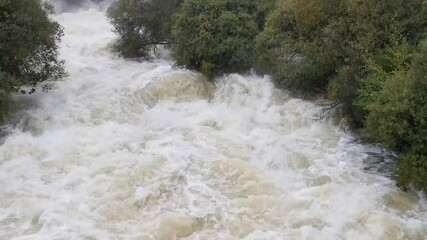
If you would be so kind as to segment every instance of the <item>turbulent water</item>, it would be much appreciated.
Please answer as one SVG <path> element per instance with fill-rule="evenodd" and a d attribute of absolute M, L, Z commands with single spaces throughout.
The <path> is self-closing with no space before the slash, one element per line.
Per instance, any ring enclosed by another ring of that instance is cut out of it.
<path fill-rule="evenodd" d="M 314 118 L 321 110 L 312 103 L 288 97 L 286 93 L 275 89 L 268 77 L 232 75 L 223 78 L 215 85 L 205 82 L 199 74 L 174 67 L 174 63 L 166 59 L 140 63 L 122 60 L 109 52 L 109 45 L 115 37 L 102 11 L 92 9 L 73 13 L 64 13 L 55 17 L 65 28 L 65 36 L 62 43 L 61 56 L 65 59 L 69 78 L 55 84 L 51 91 L 30 96 L 16 96 L 15 101 L 27 106 L 0 147 L 0 239 L 39 240 L 84 239 L 328 239 L 427 239 L 427 203 L 421 193 L 406 193 L 399 191 L 394 182 L 377 171 L 366 171 L 371 158 L 367 152 L 381 152 L 377 148 L 362 145 L 328 121 Z"/>

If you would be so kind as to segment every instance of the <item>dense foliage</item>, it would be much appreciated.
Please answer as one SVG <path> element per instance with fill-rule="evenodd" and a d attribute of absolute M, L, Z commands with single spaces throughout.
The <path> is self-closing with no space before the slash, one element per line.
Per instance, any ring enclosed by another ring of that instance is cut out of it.
<path fill-rule="evenodd" d="M 397 0 L 393 1 L 383 0 L 289 0 L 287 1 L 278 1 L 277 7 L 268 18 L 265 30 L 258 38 L 259 58 L 275 77 L 277 82 L 287 87 L 308 92 L 328 91 L 329 97 L 336 99 L 352 99 L 358 86 L 358 77 L 364 74 L 365 59 L 372 54 L 376 54 L 391 44 L 404 39 L 413 39 L 420 30 L 425 26 L 421 21 L 417 21 L 421 14 L 423 0 Z"/>
<path fill-rule="evenodd" d="M 375 140 L 401 155 L 398 166 L 398 181 L 403 188 L 412 182 L 418 189 L 427 186 L 426 173 L 426 116 L 426 48 L 427 30 L 427 0 L 269 0 L 265 1 L 245 0 L 184 0 L 177 2 L 173 0 L 119 0 L 110 17 L 119 36 L 117 48 L 125 57 L 147 57 L 157 44 L 168 43 L 178 64 L 201 72 L 211 79 L 225 73 L 246 71 L 251 68 L 270 74 L 278 85 L 304 95 L 320 94 L 341 103 L 355 125 L 366 127 Z"/>
<path fill-rule="evenodd" d="M 0 95 L 2 96 L 0 100 L 0 116 L 3 118 L 8 105 L 7 102 L 8 94 L 16 92 L 31 93 L 35 91 L 34 87 L 40 83 L 41 82 L 50 79 L 57 79 L 63 76 L 64 72 L 62 62 L 58 60 L 58 48 L 57 43 L 60 39 L 62 35 L 62 29 L 59 24 L 49 19 L 48 15 L 52 10 L 51 6 L 42 2 L 41 0 L 0 0 Z M 30 91 L 25 91 L 20 88 L 23 86 L 29 86 L 33 87 Z"/>
<path fill-rule="evenodd" d="M 172 18 L 183 0 L 124 0 L 120 0 L 111 6 L 108 12 L 108 15 L 115 30 L 119 37 L 116 43 L 115 48 L 120 52 L 123 57 L 136 59 L 141 58 L 145 59 L 149 58 L 159 45 L 169 44 L 171 36 Z"/>
<path fill-rule="evenodd" d="M 395 72 L 386 80 L 374 99 L 367 107 L 369 113 L 367 117 L 367 128 L 374 136 L 379 141 L 389 148 L 400 152 L 403 156 L 398 165 L 398 183 L 403 186 L 408 186 L 411 182 L 418 188 L 423 188 L 427 191 L 427 82 L 427 40 L 422 42 L 413 57 L 412 63 L 408 71 L 399 71 Z"/>
<path fill-rule="evenodd" d="M 329 98 L 342 102 L 354 121 L 360 125 L 366 125 L 369 133 L 378 141 L 401 155 L 398 165 L 398 181 L 401 186 L 407 186 L 412 182 L 417 188 L 425 188 L 427 184 L 426 154 L 427 91 L 425 87 L 427 83 L 425 68 L 426 61 L 425 56 L 424 43 L 418 48 L 417 44 L 427 35 L 427 2 L 423 0 L 357 0 L 288 0 L 277 2 L 277 6 L 268 18 L 265 29 L 257 38 L 258 58 L 274 77 L 277 83 L 306 94 L 319 93 L 326 93 Z"/>
<path fill-rule="evenodd" d="M 202 72 L 207 76 L 212 77 L 224 73 L 240 71 L 249 69 L 254 64 L 255 42 L 256 36 L 262 31 L 266 16 L 273 6 L 274 0 L 263 1 L 249 0 L 150 0 L 120 0 L 110 8 L 108 15 L 119 37 L 115 47 L 125 58 L 149 58 L 159 45 L 166 45 L 171 47 L 174 56 L 179 64 Z"/>
<path fill-rule="evenodd" d="M 178 63 L 192 69 L 195 69 L 200 71 L 210 78 L 225 73 L 238 72 L 247 70 L 254 65 L 255 43 L 255 38 L 262 30 L 264 26 L 264 19 L 272 5 L 272 1 L 244 0 L 187 0 L 182 7 L 177 16 L 173 31 L 174 43 L 174 55 Z"/>

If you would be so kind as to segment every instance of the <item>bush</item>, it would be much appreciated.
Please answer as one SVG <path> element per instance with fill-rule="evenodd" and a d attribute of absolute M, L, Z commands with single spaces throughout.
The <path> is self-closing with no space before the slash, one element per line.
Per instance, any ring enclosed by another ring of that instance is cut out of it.
<path fill-rule="evenodd" d="M 50 20 L 48 16 L 52 9 L 50 5 L 41 4 L 41 0 L 24 0 L 20 1 L 4 0 L 0 2 L 0 41 L 0 70 L 2 73 L 2 90 L 8 93 L 16 91 L 23 85 L 35 86 L 40 82 L 49 79 L 57 79 L 64 75 L 62 62 L 58 60 L 58 47 L 57 43 L 63 34 L 62 29 L 59 24 Z"/>
<path fill-rule="evenodd" d="M 119 0 L 110 8 L 107 14 L 115 30 L 119 37 L 115 45 L 115 49 L 125 58 L 138 59 L 147 59 L 151 57 L 151 53 L 155 53 L 156 49 L 159 45 L 167 45 L 171 43 L 170 35 L 173 22 L 173 17 L 183 0 Z"/>
<path fill-rule="evenodd" d="M 426 167 L 427 145 L 427 73 L 426 66 L 427 46 L 425 41 L 417 48 L 418 43 L 427 35 L 427 6 L 425 0 L 398 0 L 394 1 L 384 0 L 287 0 L 277 2 L 277 6 L 268 17 L 265 28 L 256 40 L 258 62 L 271 74 L 278 85 L 307 94 L 318 93 L 327 93 L 328 98 L 345 103 L 345 108 L 359 126 L 365 124 L 374 138 L 388 148 L 401 154 L 397 169 L 399 185 L 406 187 L 412 182 L 414 186 L 425 189 L 427 171 Z"/>
<path fill-rule="evenodd" d="M 6 96 L 11 93 L 19 92 L 24 93 L 31 93 L 35 91 L 35 87 L 41 82 L 47 80 L 51 80 L 60 78 L 64 75 L 63 62 L 58 60 L 58 47 L 57 43 L 60 39 L 62 35 L 62 29 L 59 24 L 49 19 L 48 14 L 52 12 L 52 7 L 39 0 L 0 0 L 0 95 L 2 95 L 0 106 L 0 115 L 4 116 L 7 106 Z M 25 91 L 20 88 L 23 86 L 33 86 L 31 90 Z"/>
<path fill-rule="evenodd" d="M 392 1 L 386 0 L 362 0 L 358 1 L 344 0 L 288 0 L 286 1 L 278 1 L 278 5 L 268 18 L 265 29 L 257 39 L 257 45 L 259 60 L 273 75 L 276 82 L 289 88 L 309 92 L 329 91 L 329 96 L 338 99 L 349 99 L 349 104 L 355 95 L 359 85 L 358 79 L 366 74 L 365 59 L 382 51 L 395 42 L 404 40 L 413 41 L 419 37 L 417 33 L 424 31 L 426 23 L 423 13 L 423 0 L 415 0 L 411 1 L 401 0 Z M 328 86 L 331 82 L 334 86 Z"/>
<path fill-rule="evenodd" d="M 403 155 L 399 161 L 397 171 L 398 175 L 398 183 L 402 186 L 407 187 L 409 183 L 413 183 L 417 187 L 426 189 L 427 183 L 426 177 L 427 173 L 427 110 L 427 39 L 421 43 L 419 48 L 414 55 L 412 64 L 407 72 L 397 72 L 384 82 L 382 89 L 378 93 L 372 103 L 368 105 L 367 126 L 368 131 L 380 142 L 390 149 L 394 150 Z"/>
<path fill-rule="evenodd" d="M 173 54 L 179 64 L 191 69 L 199 70 L 205 75 L 211 78 L 216 75 L 233 72 L 239 72 L 247 70 L 253 65 L 255 42 L 255 38 L 263 29 L 265 17 L 273 5 L 271 1 L 243 0 L 188 0 L 183 5 L 177 16 L 173 31 Z"/>
<path fill-rule="evenodd" d="M 412 153 L 402 154 L 397 164 L 397 184 L 403 189 L 407 189 L 411 186 L 417 189 L 427 191 L 427 155 L 421 155 Z"/>
<path fill-rule="evenodd" d="M 368 105 L 372 103 L 376 99 L 384 84 L 395 75 L 402 74 L 406 74 L 410 65 L 414 48 L 406 43 L 402 44 L 396 43 L 395 45 L 385 50 L 381 53 L 370 58 L 366 59 L 365 66 L 367 73 L 363 78 L 359 79 L 360 85 L 356 93 L 357 95 L 353 102 L 353 111 L 357 121 L 363 124 L 364 119 L 368 113 Z"/>

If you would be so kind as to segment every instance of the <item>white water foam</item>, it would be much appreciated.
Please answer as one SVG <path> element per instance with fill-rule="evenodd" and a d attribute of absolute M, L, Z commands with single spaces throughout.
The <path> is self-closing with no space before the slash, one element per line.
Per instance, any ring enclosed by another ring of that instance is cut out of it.
<path fill-rule="evenodd" d="M 368 157 L 365 146 L 355 143 L 352 138 L 327 121 L 317 121 L 314 117 L 320 110 L 314 104 L 293 98 L 274 88 L 268 77 L 233 75 L 224 77 L 215 85 L 205 82 L 198 73 L 175 68 L 173 62 L 162 60 L 141 63 L 126 61 L 111 54 L 107 45 L 115 38 L 102 12 L 92 9 L 73 13 L 63 13 L 55 18 L 66 28 L 61 50 L 69 75 L 65 81 L 57 83 L 52 91 L 28 96 L 16 96 L 16 101 L 33 103 L 21 114 L 22 118 L 0 148 L 0 239 L 33 240 L 60 239 L 314 239 L 427 239 L 427 201 L 419 194 L 401 192 L 392 180 L 378 174 L 363 171 L 363 160 Z"/>

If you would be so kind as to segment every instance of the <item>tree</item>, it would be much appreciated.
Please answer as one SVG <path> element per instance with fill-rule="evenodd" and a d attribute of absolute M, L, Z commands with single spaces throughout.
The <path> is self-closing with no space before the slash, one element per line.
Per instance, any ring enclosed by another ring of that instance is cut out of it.
<path fill-rule="evenodd" d="M 259 60 L 274 76 L 276 82 L 287 87 L 305 92 L 328 92 L 329 98 L 342 100 L 346 100 L 349 104 L 355 96 L 359 85 L 358 79 L 365 74 L 365 59 L 382 51 L 397 41 L 417 42 L 419 32 L 423 32 L 426 24 L 423 0 L 391 0 L 284 0 L 278 2 L 277 6 L 268 18 L 265 29 L 257 40 Z"/>
<path fill-rule="evenodd" d="M 407 43 L 396 42 L 396 43 L 377 54 L 366 59 L 365 64 L 366 73 L 365 76 L 359 79 L 359 87 L 356 92 L 356 96 L 353 102 L 353 106 L 354 116 L 359 122 L 363 122 L 369 111 L 368 107 L 379 95 L 386 82 L 398 75 L 405 75 L 411 64 L 413 54 L 416 49 Z"/>
<path fill-rule="evenodd" d="M 285 0 L 277 2 L 277 6 L 268 17 L 265 29 L 257 38 L 257 60 L 272 74 L 274 79 L 279 85 L 308 94 L 315 92 L 327 93 L 327 97 L 345 103 L 346 109 L 351 116 L 365 126 L 374 139 L 389 149 L 401 154 L 397 166 L 397 180 L 399 185 L 406 188 L 411 184 L 418 188 L 427 190 L 427 111 L 427 44 L 426 40 L 420 44 L 421 40 L 426 38 L 427 14 L 426 0 L 356 0 Z"/>
<path fill-rule="evenodd" d="M 385 81 L 382 87 L 378 92 L 376 98 L 368 105 L 367 128 L 372 135 L 387 147 L 400 153 L 401 157 L 398 162 L 398 184 L 404 187 L 408 187 L 412 183 L 416 187 L 427 191 L 427 103 L 427 38 L 420 45 L 414 54 L 412 64 L 407 72 L 398 71 Z"/>
<path fill-rule="evenodd" d="M 273 1 L 241 0 L 187 0 L 183 5 L 177 15 L 176 21 L 173 28 L 173 54 L 179 64 L 191 69 L 198 70 L 210 78 L 225 73 L 245 71 L 252 67 L 254 62 L 255 46 L 255 38 L 262 30 L 264 26 L 265 17 L 273 6 Z"/>
<path fill-rule="evenodd" d="M 138 59 L 149 59 L 153 51 L 154 53 L 159 45 L 167 45 L 171 43 L 170 35 L 171 31 L 173 17 L 183 0 L 120 0 L 115 3 L 110 8 L 107 14 L 115 30 L 118 35 L 118 39 L 115 45 L 115 49 L 125 58 Z"/>
<path fill-rule="evenodd" d="M 5 102 L 8 94 L 17 92 L 26 93 L 31 93 L 35 91 L 35 88 L 41 81 L 59 79 L 64 75 L 63 64 L 58 58 L 58 42 L 63 34 L 61 26 L 56 22 L 50 20 L 48 14 L 52 13 L 52 6 L 45 3 L 40 0 L 0 0 L 0 94 L 2 97 L 0 108 L 1 116 L 4 117 L 4 111 L 7 105 Z M 31 90 L 25 91 L 20 88 L 23 86 L 32 86 Z"/>

